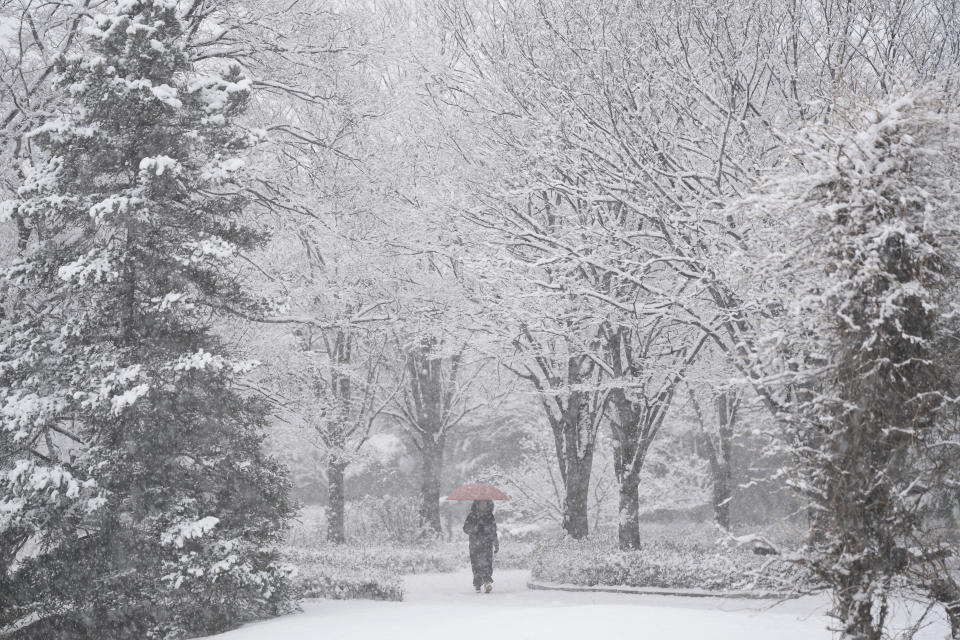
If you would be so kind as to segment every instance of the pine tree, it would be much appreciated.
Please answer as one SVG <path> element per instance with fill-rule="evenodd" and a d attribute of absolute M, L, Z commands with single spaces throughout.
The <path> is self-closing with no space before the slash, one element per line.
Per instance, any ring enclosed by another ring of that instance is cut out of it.
<path fill-rule="evenodd" d="M 264 238 L 245 223 L 241 179 L 244 153 L 259 137 L 236 124 L 247 105 L 251 83 L 234 67 L 206 74 L 187 57 L 187 25 L 174 0 L 119 0 L 91 21 L 83 54 L 61 62 L 57 86 L 64 96 L 64 109 L 30 134 L 38 159 L 29 165 L 16 207 L 33 231 L 33 244 L 6 274 L 10 292 L 0 334 L 0 538 L 5 547 L 0 625 L 13 625 L 20 637 L 96 638 L 167 637 L 212 633 L 288 605 L 287 575 L 272 550 L 291 511 L 283 469 L 261 451 L 267 408 L 237 383 L 253 364 L 235 360 L 210 326 L 220 312 L 254 312 L 258 300 L 246 293 L 231 264 L 237 253 L 257 246 Z"/>

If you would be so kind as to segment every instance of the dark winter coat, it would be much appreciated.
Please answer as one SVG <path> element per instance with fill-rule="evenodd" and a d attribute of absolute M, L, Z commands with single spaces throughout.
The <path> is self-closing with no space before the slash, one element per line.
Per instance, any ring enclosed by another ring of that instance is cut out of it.
<path fill-rule="evenodd" d="M 499 546 L 496 521 L 492 512 L 481 509 L 479 503 L 474 502 L 464 524 L 463 530 L 469 537 L 469 547 L 474 586 L 478 588 L 483 584 L 493 582 L 492 574 L 493 570 L 493 553 L 499 550 Z"/>
<path fill-rule="evenodd" d="M 497 526 L 493 512 L 483 512 L 476 508 L 472 508 L 463 526 L 463 531 L 469 536 L 471 544 L 489 544 L 494 545 L 498 542 Z"/>

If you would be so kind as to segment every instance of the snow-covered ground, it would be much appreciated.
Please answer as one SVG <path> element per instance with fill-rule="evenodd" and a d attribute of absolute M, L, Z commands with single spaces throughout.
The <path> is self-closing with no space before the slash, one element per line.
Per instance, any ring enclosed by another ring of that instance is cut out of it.
<path fill-rule="evenodd" d="M 828 621 L 823 615 L 827 602 L 820 598 L 805 598 L 775 605 L 768 601 L 527 590 L 527 571 L 498 571 L 493 594 L 474 594 L 468 570 L 451 574 L 430 574 L 406 577 L 405 602 L 308 600 L 303 606 L 303 612 L 268 621 L 253 624 L 215 637 L 219 640 L 446 640 L 594 640 L 600 638 L 643 638 L 647 640 L 829 640 Z M 947 631 L 939 619 L 916 634 L 915 640 L 943 640 Z"/>

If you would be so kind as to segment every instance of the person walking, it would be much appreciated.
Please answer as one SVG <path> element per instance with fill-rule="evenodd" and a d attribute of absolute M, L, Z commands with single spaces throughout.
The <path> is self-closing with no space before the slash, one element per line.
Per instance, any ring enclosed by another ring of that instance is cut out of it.
<path fill-rule="evenodd" d="M 463 530 L 469 537 L 469 550 L 473 575 L 473 586 L 478 593 L 482 590 L 486 593 L 491 593 L 493 585 L 493 554 L 499 552 L 499 544 L 496 521 L 494 515 L 494 506 L 492 500 L 474 500 L 463 526 Z"/>

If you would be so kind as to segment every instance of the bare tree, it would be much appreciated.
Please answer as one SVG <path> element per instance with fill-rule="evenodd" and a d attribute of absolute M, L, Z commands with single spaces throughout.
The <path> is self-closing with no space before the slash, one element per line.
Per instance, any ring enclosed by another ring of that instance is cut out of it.
<path fill-rule="evenodd" d="M 441 533 L 440 504 L 440 485 L 448 436 L 468 414 L 479 408 L 480 404 L 472 395 L 480 368 L 464 359 L 467 344 L 461 342 L 454 351 L 445 352 L 442 343 L 436 338 L 421 335 L 397 345 L 403 358 L 405 375 L 403 389 L 385 412 L 399 421 L 410 436 L 421 458 L 421 524 L 436 534 Z"/>
<path fill-rule="evenodd" d="M 306 420 L 314 437 L 321 447 L 327 462 L 326 478 L 328 503 L 327 520 L 327 540 L 334 543 L 345 543 L 345 472 L 369 437 L 374 422 L 392 400 L 397 390 L 389 388 L 390 370 L 386 361 L 387 341 L 362 329 L 346 326 L 325 330 L 316 330 L 308 326 L 302 332 L 303 352 L 311 352 L 319 347 L 324 356 L 324 364 L 307 366 L 302 375 L 307 377 L 306 384 L 313 398 L 301 410 L 307 413 Z"/>
<path fill-rule="evenodd" d="M 583 538 L 589 533 L 589 493 L 592 467 L 597 437 L 605 413 L 607 394 L 597 386 L 598 366 L 573 338 L 572 333 L 560 337 L 536 334 L 527 327 L 522 327 L 520 334 L 513 343 L 523 355 L 519 363 L 506 365 L 520 377 L 528 381 L 537 392 L 552 432 L 557 462 L 563 487 L 562 526 L 573 538 Z"/>
<path fill-rule="evenodd" d="M 676 393 L 683 381 L 691 364 L 696 361 L 707 339 L 706 334 L 692 335 L 688 327 L 669 329 L 655 322 L 643 331 L 621 327 L 612 330 L 606 342 L 610 371 L 610 419 L 614 448 L 615 470 L 619 484 L 620 496 L 618 535 L 621 549 L 635 549 L 640 547 L 638 487 L 642 468 L 648 452 L 666 418 Z"/>
<path fill-rule="evenodd" d="M 735 389 L 719 389 L 712 392 L 710 398 L 712 411 L 708 412 L 703 409 L 692 386 L 688 386 L 689 398 L 697 419 L 700 439 L 711 471 L 713 490 L 712 503 L 716 525 L 729 532 L 731 524 L 732 479 L 733 471 L 733 445 L 734 431 L 742 398 L 742 391 Z"/>

